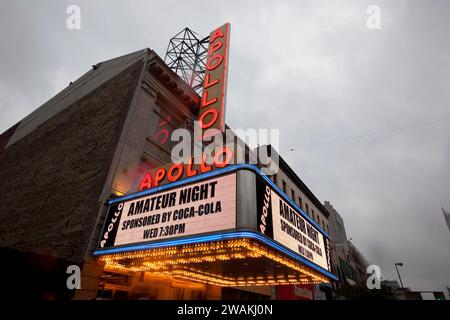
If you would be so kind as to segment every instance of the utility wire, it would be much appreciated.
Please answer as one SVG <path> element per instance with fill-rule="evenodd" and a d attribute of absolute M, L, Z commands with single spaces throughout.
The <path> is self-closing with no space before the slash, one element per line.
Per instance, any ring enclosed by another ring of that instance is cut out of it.
<path fill-rule="evenodd" d="M 450 120 L 450 116 L 446 118 L 444 118 L 425 122 L 417 123 L 385 130 L 368 133 L 349 137 L 332 140 L 322 142 L 314 144 L 307 145 L 295 148 L 288 149 L 290 152 L 302 149 L 312 148 L 314 147 L 326 145 L 343 142 L 358 139 L 367 137 L 377 135 L 385 134 L 408 129 L 419 126 L 435 124 L 436 123 L 448 121 Z"/>

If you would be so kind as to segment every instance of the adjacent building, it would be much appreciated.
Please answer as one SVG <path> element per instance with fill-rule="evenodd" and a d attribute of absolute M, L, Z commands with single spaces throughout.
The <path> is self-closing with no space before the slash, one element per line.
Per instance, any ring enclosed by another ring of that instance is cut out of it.
<path fill-rule="evenodd" d="M 364 256 L 347 237 L 343 218 L 341 216 L 329 201 L 325 201 L 324 206 L 329 214 L 330 235 L 334 240 L 332 244 L 334 248 L 331 250 L 332 270 L 339 276 L 340 280 L 337 284 L 344 282 L 354 285 L 360 283 L 365 284 L 367 278 L 366 269 L 369 264 L 367 260 Z"/>
<path fill-rule="evenodd" d="M 329 214 L 328 215 L 330 234 L 332 238 L 335 243 L 342 243 L 346 241 L 347 237 L 343 218 L 340 215 L 335 209 L 329 201 L 325 201 L 324 206 Z"/>
<path fill-rule="evenodd" d="M 395 298 L 395 299 L 400 300 L 446 300 L 444 292 L 440 291 L 413 291 L 409 288 L 401 288 L 397 280 L 384 280 L 381 282 L 381 286 L 390 290 Z"/>

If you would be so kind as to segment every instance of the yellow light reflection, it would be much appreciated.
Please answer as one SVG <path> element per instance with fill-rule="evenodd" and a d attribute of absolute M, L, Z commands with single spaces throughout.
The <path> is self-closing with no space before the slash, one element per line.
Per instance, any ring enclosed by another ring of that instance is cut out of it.
<path fill-rule="evenodd" d="M 164 276 L 187 281 L 193 281 L 205 284 L 212 284 L 220 286 L 254 286 L 292 284 L 321 283 L 329 283 L 329 279 L 312 269 L 298 262 L 251 239 L 230 240 L 170 247 L 139 251 L 103 255 L 99 259 L 104 262 L 106 270 L 129 272 L 140 272 L 144 271 L 156 276 Z M 278 266 L 282 266 L 290 273 L 281 273 L 232 277 L 206 271 L 199 266 L 209 263 L 250 259 L 258 260 L 263 258 L 271 260 Z"/>

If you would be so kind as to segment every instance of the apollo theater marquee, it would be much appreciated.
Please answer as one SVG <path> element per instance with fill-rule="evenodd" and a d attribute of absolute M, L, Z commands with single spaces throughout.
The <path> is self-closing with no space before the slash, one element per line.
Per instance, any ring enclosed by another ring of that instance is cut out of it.
<path fill-rule="evenodd" d="M 329 235 L 293 202 L 254 164 L 231 164 L 231 151 L 224 148 L 219 151 L 211 163 L 173 163 L 147 171 L 139 182 L 138 192 L 109 199 L 106 219 L 94 255 L 105 264 L 105 270 L 134 273 L 146 273 L 159 277 L 169 277 L 189 282 L 224 287 L 271 286 L 275 285 L 329 283 L 338 278 L 330 272 Z M 204 81 L 198 116 L 202 129 L 224 130 L 225 102 L 230 25 L 226 24 L 210 33 Z"/>

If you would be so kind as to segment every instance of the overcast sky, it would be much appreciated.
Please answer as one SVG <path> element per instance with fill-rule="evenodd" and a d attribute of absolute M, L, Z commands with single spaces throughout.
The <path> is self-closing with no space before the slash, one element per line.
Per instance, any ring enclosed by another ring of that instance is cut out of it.
<path fill-rule="evenodd" d="M 280 128 L 280 153 L 321 201 L 329 200 L 344 218 L 348 235 L 371 263 L 380 265 L 383 278 L 396 279 L 394 262 L 404 262 L 401 272 L 405 285 L 420 290 L 443 290 L 450 285 L 450 233 L 445 224 L 441 207 L 450 208 L 450 36 L 450 1 L 360 1 L 97 1 L 0 1 L 0 132 L 6 130 L 87 71 L 95 63 L 148 47 L 163 57 L 169 39 L 186 26 L 205 36 L 214 28 L 228 21 L 231 25 L 230 66 L 226 118 L 231 128 Z M 75 3 L 81 7 L 81 30 L 66 29 L 66 7 Z M 369 30 L 366 26 L 368 5 L 378 5 L 381 10 L 381 30 Z M 381 131 L 391 132 L 352 139 L 348 138 Z"/>

